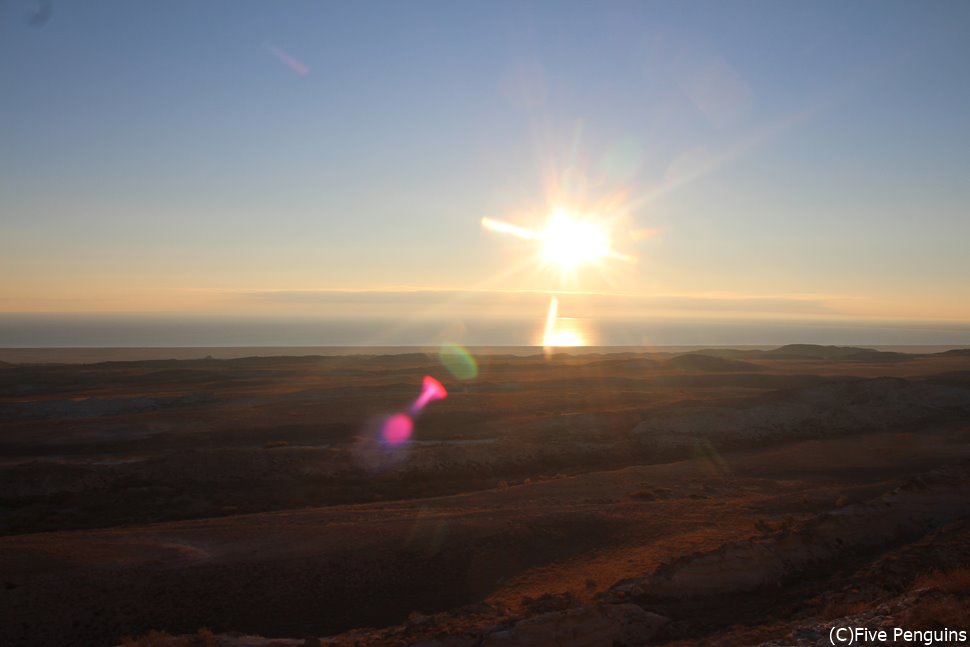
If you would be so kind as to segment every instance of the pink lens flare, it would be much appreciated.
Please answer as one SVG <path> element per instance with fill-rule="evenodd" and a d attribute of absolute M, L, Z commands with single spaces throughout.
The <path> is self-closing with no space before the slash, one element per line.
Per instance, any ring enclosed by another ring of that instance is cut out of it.
<path fill-rule="evenodd" d="M 384 423 L 381 433 L 384 441 L 391 445 L 399 445 L 405 442 L 411 437 L 413 429 L 413 422 L 409 415 L 402 413 L 398 413 L 389 417 Z"/>
<path fill-rule="evenodd" d="M 297 74 L 301 76 L 307 76 L 310 71 L 308 66 L 282 49 L 267 43 L 265 48 L 276 57 L 281 62 Z"/>
<path fill-rule="evenodd" d="M 429 402 L 446 398 L 448 394 L 446 389 L 438 380 L 431 376 L 426 375 L 423 379 L 422 393 L 410 408 L 412 415 L 417 415 Z"/>
<path fill-rule="evenodd" d="M 429 402 L 447 397 L 447 392 L 443 385 L 436 379 L 430 376 L 424 376 L 421 394 L 410 407 L 407 412 L 396 413 L 385 419 L 381 427 L 380 435 L 384 444 L 396 447 L 405 443 L 411 438 L 414 428 L 414 419 Z"/>

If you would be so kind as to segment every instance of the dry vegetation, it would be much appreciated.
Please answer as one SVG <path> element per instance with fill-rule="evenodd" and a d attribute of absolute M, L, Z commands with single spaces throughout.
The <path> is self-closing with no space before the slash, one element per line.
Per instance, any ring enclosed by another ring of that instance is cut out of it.
<path fill-rule="evenodd" d="M 913 585 L 913 589 L 926 589 L 955 594 L 970 594 L 970 567 L 965 566 L 946 571 L 935 570 L 921 575 L 916 579 Z"/>

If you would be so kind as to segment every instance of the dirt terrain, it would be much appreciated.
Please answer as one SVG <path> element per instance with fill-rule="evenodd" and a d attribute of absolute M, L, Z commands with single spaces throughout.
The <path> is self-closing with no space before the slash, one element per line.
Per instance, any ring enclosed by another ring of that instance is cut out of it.
<path fill-rule="evenodd" d="M 917 629 L 970 626 L 966 613 L 970 560 L 970 352 L 953 351 L 920 355 L 801 345 L 772 350 L 534 355 L 479 355 L 477 375 L 458 380 L 435 353 L 325 357 L 274 357 L 0 366 L 0 645 L 106 645 L 155 630 L 186 635 L 208 627 L 212 644 L 255 645 L 351 644 L 450 645 L 819 644 L 838 618 L 902 623 Z M 416 399 L 424 374 L 438 377 L 450 393 L 416 418 L 413 438 L 399 446 L 381 442 L 380 422 Z"/>

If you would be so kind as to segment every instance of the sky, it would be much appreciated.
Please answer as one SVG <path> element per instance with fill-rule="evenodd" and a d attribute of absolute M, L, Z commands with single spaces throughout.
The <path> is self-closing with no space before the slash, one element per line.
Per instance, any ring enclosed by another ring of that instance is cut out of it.
<path fill-rule="evenodd" d="M 4 1 L 0 6 L 0 345 L 111 343 L 99 322 L 152 321 L 153 331 L 171 321 L 250 321 L 331 322 L 386 321 L 423 331 L 392 338 L 414 341 L 510 319 L 543 322 L 551 294 L 558 294 L 559 314 L 605 330 L 641 322 L 688 322 L 709 331 L 703 341 L 728 340 L 741 322 L 753 322 L 746 339 L 773 322 L 811 342 L 808 329 L 894 330 L 899 343 L 970 343 L 970 181 L 970 83 L 970 2 L 246 2 Z M 543 264 L 536 242 L 486 229 L 484 217 L 540 232 L 555 208 L 601 223 L 616 254 L 570 272 Z M 58 335 L 33 335 L 39 321 L 62 326 Z M 212 345 L 213 337 L 185 332 L 178 340 Z M 374 341 L 373 331 L 359 338 L 342 333 L 334 343 Z M 859 333 L 824 336 L 826 341 L 866 341 Z M 533 343 L 533 329 L 501 338 Z M 284 333 L 253 341 L 287 343 Z"/>

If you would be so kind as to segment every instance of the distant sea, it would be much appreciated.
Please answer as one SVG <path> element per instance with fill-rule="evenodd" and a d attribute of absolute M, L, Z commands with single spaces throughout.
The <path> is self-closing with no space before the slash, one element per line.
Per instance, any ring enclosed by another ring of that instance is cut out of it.
<path fill-rule="evenodd" d="M 310 346 L 302 347 L 271 346 L 267 347 L 176 347 L 28 348 L 0 348 L 0 361 L 18 364 L 83 364 L 113 361 L 216 359 L 231 359 L 247 357 L 289 357 L 312 356 L 387 355 L 420 352 L 436 353 L 440 347 L 426 346 L 371 347 L 363 346 Z M 597 346 L 560 348 L 555 351 L 576 355 L 633 352 L 688 352 L 712 346 L 655 346 L 651 347 Z M 541 355 L 544 349 L 535 346 L 493 347 L 472 347 L 468 351 L 473 355 L 506 354 L 522 356 Z M 906 353 L 934 353 L 966 346 L 907 346 L 865 345 L 869 348 Z M 767 350 L 778 346 L 773 345 L 762 346 L 714 345 L 720 348 L 753 349 Z"/>
<path fill-rule="evenodd" d="M 504 352 L 527 355 L 540 352 L 541 320 L 400 321 L 385 319 L 339 319 L 163 316 L 159 315 L 40 315 L 0 314 L 0 362 L 83 362 L 164 358 L 226 358 L 259 355 L 338 355 L 360 353 L 387 354 L 435 349 L 445 342 L 458 343 L 481 352 Z M 660 350 L 682 351 L 706 347 L 771 348 L 791 343 L 857 346 L 904 352 L 932 352 L 970 346 L 970 322 L 804 320 L 670 319 L 639 320 L 571 320 L 588 334 L 588 347 L 564 349 L 574 353 Z"/>

